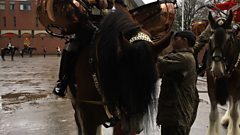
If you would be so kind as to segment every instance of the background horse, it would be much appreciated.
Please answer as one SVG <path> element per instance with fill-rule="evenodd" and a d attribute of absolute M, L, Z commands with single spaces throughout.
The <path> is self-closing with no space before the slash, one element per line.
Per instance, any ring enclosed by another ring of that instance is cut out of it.
<path fill-rule="evenodd" d="M 30 58 L 31 57 L 32 57 L 33 50 L 34 51 L 36 51 L 38 49 L 34 47 L 24 47 L 20 52 L 21 56 L 24 57 L 24 54 L 28 54 Z"/>
<path fill-rule="evenodd" d="M 5 55 L 9 54 L 11 57 L 12 62 L 14 59 L 15 52 L 18 51 L 18 47 L 11 47 L 10 49 L 8 48 L 1 48 L 1 57 L 4 62 L 5 60 Z"/>
<path fill-rule="evenodd" d="M 227 132 L 228 135 L 240 135 L 239 123 L 240 125 L 239 114 L 240 84 L 240 43 L 238 39 L 237 41 L 236 35 L 233 34 L 232 30 L 231 23 L 233 16 L 232 12 L 231 12 L 226 20 L 221 19 L 218 21 L 214 20 L 211 13 L 209 15 L 209 20 L 212 30 L 213 28 L 213 33 L 210 39 L 209 48 L 208 66 L 207 73 L 207 77 L 208 91 L 211 103 L 210 122 L 208 131 L 208 135 L 217 135 L 219 134 L 218 130 L 219 118 L 218 119 L 219 114 L 217 108 L 217 104 L 219 103 L 222 105 L 226 104 L 227 99 L 229 102 L 228 110 L 227 111 L 222 119 L 222 124 L 228 125 Z"/>

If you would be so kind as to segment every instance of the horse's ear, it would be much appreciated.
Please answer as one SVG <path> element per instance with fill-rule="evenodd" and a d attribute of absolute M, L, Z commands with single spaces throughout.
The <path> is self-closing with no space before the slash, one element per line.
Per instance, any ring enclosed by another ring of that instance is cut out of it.
<path fill-rule="evenodd" d="M 226 27 L 231 26 L 232 21 L 233 17 L 233 13 L 231 9 L 228 16 L 228 17 L 224 24 L 224 27 L 228 28 Z"/>
<path fill-rule="evenodd" d="M 216 23 L 213 17 L 211 12 L 209 12 L 208 19 L 211 27 L 214 28 L 215 28 Z"/>

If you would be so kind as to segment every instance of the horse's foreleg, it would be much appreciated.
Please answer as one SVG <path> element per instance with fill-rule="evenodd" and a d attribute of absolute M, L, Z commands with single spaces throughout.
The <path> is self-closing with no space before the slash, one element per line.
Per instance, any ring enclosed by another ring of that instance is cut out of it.
<path fill-rule="evenodd" d="M 83 126 L 83 123 L 81 119 L 81 116 L 80 111 L 76 110 L 76 108 L 74 108 L 75 112 L 74 114 L 75 118 L 75 121 L 77 125 L 78 129 L 78 135 L 84 135 L 83 129 L 82 124 Z"/>
<path fill-rule="evenodd" d="M 2 56 L 2 60 L 5 61 L 5 59 L 3 55 Z"/>
<path fill-rule="evenodd" d="M 232 101 L 229 101 L 227 105 L 228 105 L 228 106 L 227 110 L 222 118 L 220 123 L 222 124 L 220 125 L 224 125 L 222 126 L 227 127 L 229 123 L 230 115 L 230 109 L 232 106 Z M 230 100 L 231 100 L 231 99 L 230 98 Z"/>
<path fill-rule="evenodd" d="M 4 62 L 5 60 L 4 56 L 5 54 L 2 50 L 1 52 L 1 57 Z"/>
<path fill-rule="evenodd" d="M 89 114 L 85 114 L 87 113 L 83 111 L 85 108 L 84 109 L 79 107 L 74 109 L 75 111 L 75 120 L 77 124 L 78 128 L 78 135 L 96 135 L 98 126 L 94 120 L 95 119 L 91 119 L 91 113 Z"/>
<path fill-rule="evenodd" d="M 211 103 L 211 109 L 209 117 L 209 126 L 207 135 L 218 135 L 219 133 L 219 115 L 217 107 L 217 103 L 215 102 L 216 103 Z"/>
<path fill-rule="evenodd" d="M 118 124 L 114 126 L 113 133 L 113 135 L 125 135 L 125 134 L 121 128 L 121 124 L 119 122 Z M 128 134 L 131 135 L 137 135 L 134 133 L 130 133 L 132 134 Z"/>
<path fill-rule="evenodd" d="M 240 124 L 239 121 L 240 123 L 239 116 L 239 101 L 233 100 L 229 100 L 232 101 L 232 105 L 230 109 L 230 116 L 229 123 L 227 131 L 227 135 L 240 135 L 240 131 L 239 127 L 240 129 L 239 124 Z"/>
<path fill-rule="evenodd" d="M 14 61 L 14 56 L 15 55 L 11 54 L 11 60 Z"/>
<path fill-rule="evenodd" d="M 24 52 L 23 51 L 20 53 L 22 58 L 24 57 Z"/>

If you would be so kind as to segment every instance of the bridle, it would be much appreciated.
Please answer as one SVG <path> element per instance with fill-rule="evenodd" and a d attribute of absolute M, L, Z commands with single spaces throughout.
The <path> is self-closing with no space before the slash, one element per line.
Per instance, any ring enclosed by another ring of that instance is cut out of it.
<path fill-rule="evenodd" d="M 210 51 L 209 51 L 211 58 L 212 61 L 215 62 L 220 62 L 224 63 L 225 67 L 225 77 L 230 77 L 232 74 L 235 69 L 236 71 L 236 69 L 240 63 L 240 46 L 236 43 L 238 42 L 237 39 L 233 33 L 232 29 L 226 29 L 225 32 L 229 36 L 225 42 L 223 44 L 227 47 L 229 47 L 231 45 L 236 46 L 237 52 L 238 53 L 236 57 L 237 58 L 232 58 L 235 60 L 230 62 L 232 63 L 229 63 L 226 56 L 225 55 L 224 51 L 226 48 L 218 46 L 214 46 L 214 48 L 211 47 L 215 44 L 215 42 L 213 38 L 213 34 L 210 38 L 209 42 L 210 48 L 209 46 Z M 215 30 L 212 30 L 213 33 L 215 33 Z M 217 52 L 219 53 L 216 53 Z"/>

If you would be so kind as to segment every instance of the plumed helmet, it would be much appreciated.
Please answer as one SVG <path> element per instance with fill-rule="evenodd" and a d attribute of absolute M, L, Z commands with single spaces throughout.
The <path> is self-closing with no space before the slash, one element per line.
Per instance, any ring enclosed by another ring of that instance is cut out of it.
<path fill-rule="evenodd" d="M 79 22 L 84 21 L 84 17 L 82 18 L 79 17 L 77 10 L 81 12 L 81 14 L 88 16 L 87 15 L 85 8 L 79 4 L 75 4 L 73 0 L 73 3 L 71 3 L 67 0 L 38 0 L 37 9 L 37 14 L 41 23 L 44 27 L 47 27 L 52 24 L 56 25 L 65 29 L 69 35 L 75 33 L 76 29 L 75 26 L 77 26 Z M 74 4 L 76 5 L 75 7 Z M 77 7 L 78 9 L 75 8 Z"/>

